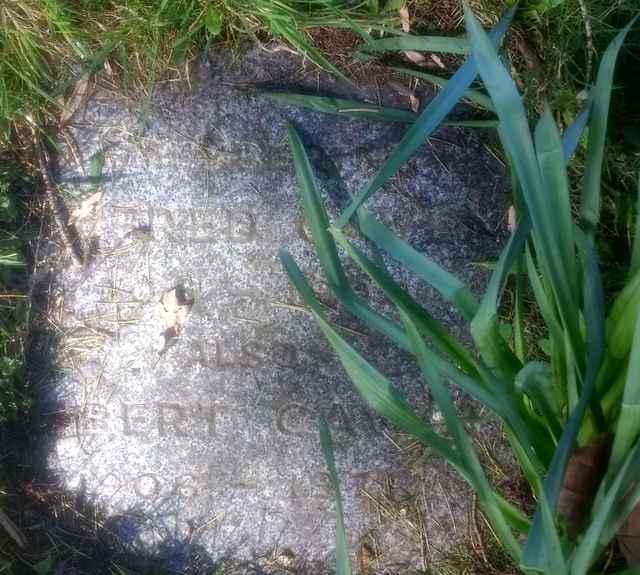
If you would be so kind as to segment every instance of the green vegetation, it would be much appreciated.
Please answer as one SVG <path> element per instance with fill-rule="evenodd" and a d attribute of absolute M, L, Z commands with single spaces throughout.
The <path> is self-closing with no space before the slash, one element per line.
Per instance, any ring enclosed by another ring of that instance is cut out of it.
<path fill-rule="evenodd" d="M 495 49 L 514 15 L 511 9 L 488 36 L 469 9 L 465 9 L 468 39 L 472 55 L 413 122 L 379 172 L 359 191 L 331 228 L 308 158 L 296 131 L 289 125 L 289 139 L 304 208 L 327 283 L 345 308 L 415 357 L 425 384 L 445 419 L 448 435 L 441 434 L 418 416 L 399 391 L 329 324 L 311 286 L 288 252 L 281 252 L 283 266 L 341 361 L 355 388 L 372 408 L 446 460 L 473 488 L 487 519 L 506 553 L 523 572 L 553 575 L 613 572 L 621 566 L 602 557 L 640 501 L 640 421 L 638 417 L 640 369 L 640 234 L 636 232 L 623 290 L 607 294 L 613 302 L 607 310 L 595 239 L 601 211 L 602 171 L 614 70 L 619 51 L 635 19 L 616 36 L 602 56 L 596 79 L 583 110 L 561 136 L 549 107 L 544 107 L 531 132 L 528 115 L 515 83 Z M 511 170 L 518 224 L 495 266 L 484 297 L 480 301 L 457 279 L 410 246 L 365 210 L 364 203 L 407 161 L 466 93 L 478 73 L 500 120 L 499 133 Z M 538 503 L 533 517 L 528 517 L 491 484 L 450 397 L 449 382 L 474 398 L 502 422 L 514 456 Z M 366 242 L 390 256 L 435 288 L 469 322 L 475 353 L 461 344 L 393 279 L 387 270 L 353 242 L 343 228 L 351 223 Z M 536 351 L 527 355 L 521 314 L 515 314 L 510 338 L 505 338 L 499 314 L 500 295 L 510 275 L 516 276 L 515 306 L 521 309 L 525 288 L 532 293 L 548 336 Z M 339 248 L 368 275 L 396 307 L 400 323 L 379 314 L 354 293 L 339 258 Z M 578 216 L 572 212 L 569 164 L 587 128 Z M 626 560 L 638 563 L 637 534 L 627 531 L 621 545 Z M 589 477 L 584 464 L 576 468 L 577 458 L 588 461 Z M 446 42 L 439 41 L 439 51 L 448 50 Z M 459 41 L 451 49 L 459 52 Z"/>
<path fill-rule="evenodd" d="M 0 160 L 0 334 L 0 423 L 13 420 L 19 412 L 27 406 L 20 383 L 20 378 L 23 360 L 22 336 L 27 299 L 23 292 L 24 287 L 25 263 L 22 253 L 23 246 L 19 236 L 18 213 L 16 198 L 12 188 L 15 176 L 8 164 Z"/>
<path fill-rule="evenodd" d="M 197 50 L 201 50 L 215 42 L 235 42 L 246 36 L 280 38 L 321 66 L 338 73 L 337 69 L 314 46 L 304 30 L 313 27 L 350 26 L 359 23 L 372 25 L 384 22 L 384 11 L 394 8 L 393 3 L 353 3 L 342 0 L 212 0 L 124 0 L 75 2 L 70 0 L 9 0 L 0 4 L 0 135 L 9 138 L 17 123 L 29 117 L 39 125 L 50 119 L 47 114 L 58 116 L 64 112 L 64 95 L 90 74 L 98 71 L 109 81 L 125 91 L 136 87 L 151 92 L 156 81 L 169 75 L 187 77 L 189 57 Z"/>

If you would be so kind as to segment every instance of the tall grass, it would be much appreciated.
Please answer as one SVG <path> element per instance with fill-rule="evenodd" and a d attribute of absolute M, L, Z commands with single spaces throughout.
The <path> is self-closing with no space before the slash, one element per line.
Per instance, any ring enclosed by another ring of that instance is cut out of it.
<path fill-rule="evenodd" d="M 280 38 L 320 66 L 337 73 L 337 69 L 316 49 L 305 32 L 310 27 L 328 26 L 371 25 L 384 22 L 385 3 L 375 6 L 370 2 L 353 3 L 346 0 L 122 0 L 76 2 L 71 0 L 6 0 L 0 4 L 0 135 L 7 139 L 16 123 L 28 116 L 41 122 L 46 111 L 59 115 L 63 106 L 61 97 L 81 79 L 99 69 L 125 90 L 133 85 L 151 88 L 161 73 L 186 74 L 185 64 L 190 55 L 217 42 L 235 43 L 247 36 Z"/>

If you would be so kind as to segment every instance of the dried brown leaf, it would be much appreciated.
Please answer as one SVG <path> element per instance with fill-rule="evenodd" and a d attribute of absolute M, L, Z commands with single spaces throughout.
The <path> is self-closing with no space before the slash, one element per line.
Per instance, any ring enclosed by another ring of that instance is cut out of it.
<path fill-rule="evenodd" d="M 617 537 L 618 544 L 622 553 L 629 565 L 633 567 L 640 566 L 640 503 L 634 509 L 621 529 Z"/>
<path fill-rule="evenodd" d="M 410 33 L 410 20 L 408 8 L 405 6 L 399 9 L 399 14 L 401 22 L 402 30 L 406 33 Z"/>
<path fill-rule="evenodd" d="M 184 323 L 187 317 L 194 300 L 188 297 L 184 286 L 176 286 L 176 287 L 164 293 L 160 301 L 161 316 L 165 325 L 165 329 L 162 335 L 162 346 L 158 353 L 161 355 L 173 344 L 180 333 L 182 324 Z"/>
<path fill-rule="evenodd" d="M 446 69 L 446 67 L 439 56 L 436 54 L 431 53 L 430 56 L 431 60 L 440 68 L 442 69 Z"/>
<path fill-rule="evenodd" d="M 610 444 L 610 438 L 609 434 L 603 434 L 595 439 L 590 445 L 575 450 L 568 463 L 558 501 L 558 511 L 565 521 L 570 533 L 576 533 L 590 514 L 593 499 L 606 470 L 608 460 Z"/>
<path fill-rule="evenodd" d="M 411 61 L 416 64 L 421 65 L 425 63 L 426 59 L 423 54 L 419 52 L 411 50 L 406 50 L 408 51 L 404 51 L 404 55 Z"/>
<path fill-rule="evenodd" d="M 420 107 L 420 99 L 413 94 L 409 94 L 410 105 L 412 110 L 417 113 L 419 111 Z"/>

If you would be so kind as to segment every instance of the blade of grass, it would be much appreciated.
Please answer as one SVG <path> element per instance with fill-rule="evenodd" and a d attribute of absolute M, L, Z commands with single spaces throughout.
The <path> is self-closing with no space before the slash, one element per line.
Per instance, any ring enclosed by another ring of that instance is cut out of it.
<path fill-rule="evenodd" d="M 444 353 L 449 357 L 464 371 L 469 374 L 478 375 L 476 364 L 475 360 L 465 347 L 460 344 L 453 336 L 432 317 L 430 313 L 419 304 L 393 280 L 389 273 L 380 267 L 376 266 L 369 258 L 354 245 L 348 241 L 345 235 L 339 230 L 331 227 L 330 231 L 340 246 L 344 249 L 348 256 L 356 262 L 386 294 L 394 302 L 399 301 L 405 307 L 413 312 L 417 319 L 422 334 L 427 337 Z"/>
<path fill-rule="evenodd" d="M 477 75 L 476 60 L 471 55 L 449 81 L 448 85 L 432 100 L 408 130 L 400 142 L 381 168 L 373 178 L 363 189 L 359 191 L 351 203 L 340 216 L 336 223 L 336 227 L 340 229 L 345 226 L 361 205 L 387 181 L 414 154 L 450 111 L 458 103 Z M 505 33 L 517 9 L 517 3 L 504 14 L 500 21 L 490 33 L 491 41 L 497 45 Z"/>
<path fill-rule="evenodd" d="M 281 104 L 297 106 L 319 112 L 357 119 L 390 122 L 412 123 L 418 118 L 418 114 L 410 110 L 405 109 L 379 106 L 365 102 L 338 98 L 275 92 L 262 92 L 262 94 Z M 477 128 L 495 128 L 498 124 L 497 120 L 462 120 L 442 122 L 441 126 Z"/>
<path fill-rule="evenodd" d="M 299 189 L 303 202 L 304 210 L 310 227 L 315 249 L 330 288 L 347 309 L 374 328 L 382 333 L 404 348 L 408 347 L 408 342 L 404 333 L 400 327 L 369 307 L 352 289 L 341 265 L 333 237 L 328 231 L 329 225 L 329 220 L 321 198 L 307 154 L 297 133 L 292 125 L 287 122 L 287 129 Z"/>
<path fill-rule="evenodd" d="M 589 123 L 589 132 L 587 153 L 581 201 L 581 219 L 583 227 L 592 241 L 599 220 L 601 177 L 611 92 L 617 56 L 627 34 L 636 21 L 637 17 L 628 23 L 608 46 L 603 56 L 599 67 L 595 86 L 593 90 L 592 108 Z"/>
<path fill-rule="evenodd" d="M 469 44 L 466 38 L 462 37 L 434 36 L 398 36 L 396 37 L 379 39 L 368 42 L 361 50 L 368 52 L 407 51 L 414 51 L 435 52 L 451 54 L 469 54 Z"/>
<path fill-rule="evenodd" d="M 450 80 L 425 72 L 402 67 L 395 67 L 391 66 L 390 69 L 406 75 L 429 82 L 443 89 L 447 86 Z M 489 111 L 495 111 L 495 108 L 489 96 L 477 90 L 469 88 L 464 93 L 462 98 L 470 101 Z"/>
<path fill-rule="evenodd" d="M 304 32 L 292 24 L 291 22 L 280 19 L 271 19 L 270 24 L 271 30 L 274 35 L 278 35 L 285 39 L 290 45 L 318 66 L 340 78 L 350 83 L 352 82 L 334 65 L 304 36 Z"/>
<path fill-rule="evenodd" d="M 497 503 L 494 492 L 486 476 L 471 442 L 458 417 L 455 408 L 447 390 L 438 372 L 434 367 L 431 360 L 432 355 L 422 338 L 416 325 L 412 319 L 412 315 L 400 307 L 399 310 L 401 319 L 422 373 L 425 384 L 429 389 L 444 419 L 462 461 L 471 480 L 471 484 L 488 519 L 502 546 L 515 562 L 519 562 L 521 558 L 521 549 L 501 511 Z"/>
<path fill-rule="evenodd" d="M 342 499 L 338 476 L 335 461 L 333 444 L 329 428 L 324 418 L 320 418 L 320 438 L 330 482 L 334 496 L 336 511 L 336 575 L 351 575 L 351 567 L 345 529 Z"/>
<path fill-rule="evenodd" d="M 475 297 L 461 281 L 391 232 L 388 228 L 369 214 L 358 213 L 361 232 L 379 248 L 387 252 L 390 256 L 436 289 L 444 298 L 455 306 L 467 320 L 471 321 L 477 311 L 479 305 Z"/>

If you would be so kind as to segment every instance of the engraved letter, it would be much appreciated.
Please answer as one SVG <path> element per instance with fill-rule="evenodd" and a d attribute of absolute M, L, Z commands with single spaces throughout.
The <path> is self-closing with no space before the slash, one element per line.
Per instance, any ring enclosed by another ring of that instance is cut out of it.
<path fill-rule="evenodd" d="M 160 483 L 156 476 L 147 472 L 146 474 L 141 475 L 135 479 L 134 488 L 135 493 L 140 497 L 147 499 L 154 499 L 159 494 L 160 488 Z"/>
<path fill-rule="evenodd" d="M 148 417 L 146 411 L 148 408 L 146 404 L 129 404 L 122 402 L 122 409 L 123 431 L 124 435 L 147 435 L 149 430 L 148 427 Z"/>
<path fill-rule="evenodd" d="M 288 403 L 279 408 L 276 415 L 276 424 L 279 431 L 285 435 L 303 436 L 310 433 L 309 424 L 309 420 L 317 418 L 317 414 L 310 408 L 298 403 Z"/>
<path fill-rule="evenodd" d="M 189 435 L 185 428 L 186 418 L 184 407 L 176 403 L 158 403 L 158 431 L 160 436 L 164 437 L 168 435 L 172 435 L 178 437 L 186 437 Z"/>
<path fill-rule="evenodd" d="M 294 345 L 286 342 L 273 342 L 272 359 L 275 364 L 281 367 L 288 367 L 292 368 L 297 366 L 298 362 L 297 354 L 297 350 Z"/>
<path fill-rule="evenodd" d="M 227 212 L 228 223 L 226 233 L 227 240 L 232 243 L 247 243 L 255 240 L 257 236 L 255 216 L 251 213 L 247 211 L 241 212 Z"/>
<path fill-rule="evenodd" d="M 106 406 L 96 403 L 91 403 L 86 405 L 85 409 L 77 414 L 77 433 L 79 437 L 86 435 L 91 435 L 106 431 L 107 427 L 106 423 L 108 414 Z"/>

